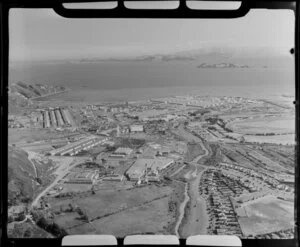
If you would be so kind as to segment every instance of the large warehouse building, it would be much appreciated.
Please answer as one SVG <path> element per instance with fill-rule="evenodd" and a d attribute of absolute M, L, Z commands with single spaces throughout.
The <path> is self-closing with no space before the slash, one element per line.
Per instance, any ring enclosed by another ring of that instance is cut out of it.
<path fill-rule="evenodd" d="M 82 151 L 82 150 L 86 150 L 92 148 L 92 147 L 97 145 L 102 144 L 107 140 L 107 138 L 101 137 L 90 136 L 86 138 L 85 138 L 82 140 L 68 144 L 60 148 L 54 150 L 50 152 L 50 155 L 55 156 L 53 155 L 58 155 L 62 156 L 66 155 L 70 155 L 72 156 Z"/>
<path fill-rule="evenodd" d="M 165 158 L 157 158 L 153 159 L 138 159 L 130 168 L 126 173 L 131 181 L 139 181 L 145 173 L 147 168 L 149 168 L 153 171 L 157 171 L 159 172 L 164 169 L 168 167 L 169 165 L 173 164 L 174 160 Z"/>

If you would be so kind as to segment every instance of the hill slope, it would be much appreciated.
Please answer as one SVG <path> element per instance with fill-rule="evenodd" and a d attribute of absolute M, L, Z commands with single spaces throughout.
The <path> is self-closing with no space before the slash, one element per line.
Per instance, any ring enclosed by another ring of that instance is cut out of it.
<path fill-rule="evenodd" d="M 28 159 L 27 153 L 19 149 L 13 147 L 9 147 L 8 152 L 8 205 L 17 205 L 21 202 L 30 202 L 33 197 L 36 185 L 35 178 L 35 172 L 33 167 L 31 163 Z"/>
<path fill-rule="evenodd" d="M 42 96 L 55 93 L 62 92 L 68 90 L 65 87 L 57 85 L 36 84 L 30 84 L 22 82 L 17 82 L 15 83 L 10 83 L 9 87 L 8 100 L 9 112 L 12 113 L 18 113 L 20 110 L 20 108 L 29 106 L 33 105 L 31 99 Z"/>

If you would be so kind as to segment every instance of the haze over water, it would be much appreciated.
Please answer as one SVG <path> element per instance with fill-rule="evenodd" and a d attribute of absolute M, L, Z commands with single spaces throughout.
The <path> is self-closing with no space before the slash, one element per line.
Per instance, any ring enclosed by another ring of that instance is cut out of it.
<path fill-rule="evenodd" d="M 254 98 L 262 98 L 286 95 L 294 96 L 294 71 L 292 67 L 282 68 L 257 68 L 211 69 L 197 68 L 197 64 L 190 62 L 106 62 L 71 64 L 39 64 L 35 63 L 11 67 L 10 82 L 24 81 L 30 83 L 40 83 L 59 84 L 67 87 L 73 90 L 66 93 L 46 98 L 44 99 L 51 100 L 80 101 L 90 102 L 111 101 L 120 101 L 124 100 L 128 101 L 143 100 L 168 96 L 190 94 L 221 96 L 240 96 Z"/>

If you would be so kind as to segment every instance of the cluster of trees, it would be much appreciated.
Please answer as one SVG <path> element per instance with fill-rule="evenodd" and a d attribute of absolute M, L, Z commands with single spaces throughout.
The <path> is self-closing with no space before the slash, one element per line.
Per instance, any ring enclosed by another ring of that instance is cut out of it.
<path fill-rule="evenodd" d="M 177 202 L 175 201 L 169 201 L 168 206 L 168 210 L 171 212 L 175 212 L 177 208 Z"/>
<path fill-rule="evenodd" d="M 259 136 L 273 136 L 277 134 L 273 132 L 269 133 L 257 133 L 254 135 Z"/>
<path fill-rule="evenodd" d="M 89 219 L 87 213 L 83 211 L 80 207 L 76 207 L 75 211 L 76 209 L 76 211 L 79 215 L 80 216 L 79 219 L 83 221 L 88 223 L 89 221 Z"/>
<path fill-rule="evenodd" d="M 72 198 L 75 196 L 76 196 L 77 193 L 75 192 L 64 192 L 66 193 L 61 193 L 55 196 L 55 198 L 69 198 L 67 197 Z"/>
<path fill-rule="evenodd" d="M 207 121 L 212 125 L 217 124 L 221 127 L 222 127 L 224 131 L 232 133 L 233 131 L 230 129 L 226 127 L 226 124 L 223 119 L 216 117 L 209 117 L 211 118 L 207 118 L 206 121 Z M 211 130 L 216 130 L 214 127 L 207 127 L 210 128 L 214 128 L 214 129 Z"/>
<path fill-rule="evenodd" d="M 31 213 L 33 217 L 33 219 L 39 227 L 50 233 L 56 237 L 62 237 L 66 235 L 67 235 L 67 233 L 64 229 L 59 226 L 52 220 L 47 217 L 42 211 L 38 210 L 32 210 Z"/>

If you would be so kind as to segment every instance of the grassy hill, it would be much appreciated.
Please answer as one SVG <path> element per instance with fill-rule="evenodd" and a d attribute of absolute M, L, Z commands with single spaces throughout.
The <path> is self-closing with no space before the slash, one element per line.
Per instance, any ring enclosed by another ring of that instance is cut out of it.
<path fill-rule="evenodd" d="M 18 82 L 16 83 L 11 83 L 9 87 L 9 92 L 12 94 L 18 94 L 24 97 L 22 98 L 28 99 L 41 96 L 48 94 L 60 92 L 66 90 L 66 88 L 62 86 L 54 85 L 49 85 L 37 83 L 38 84 L 29 84 L 22 82 Z"/>
<path fill-rule="evenodd" d="M 54 93 L 62 92 L 68 90 L 65 87 L 57 85 L 49 85 L 37 83 L 38 84 L 30 84 L 22 82 L 18 82 L 14 83 L 10 83 L 9 88 L 8 100 L 9 112 L 12 113 L 18 113 L 20 109 L 20 108 L 30 106 L 33 104 L 31 100 L 33 98 L 42 96 Z"/>
<path fill-rule="evenodd" d="M 9 147 L 8 152 L 8 205 L 17 205 L 22 202 L 26 203 L 31 201 L 33 197 L 36 187 L 35 176 L 35 172 L 33 167 L 31 163 L 28 159 L 27 153 L 19 149 L 13 147 Z"/>

